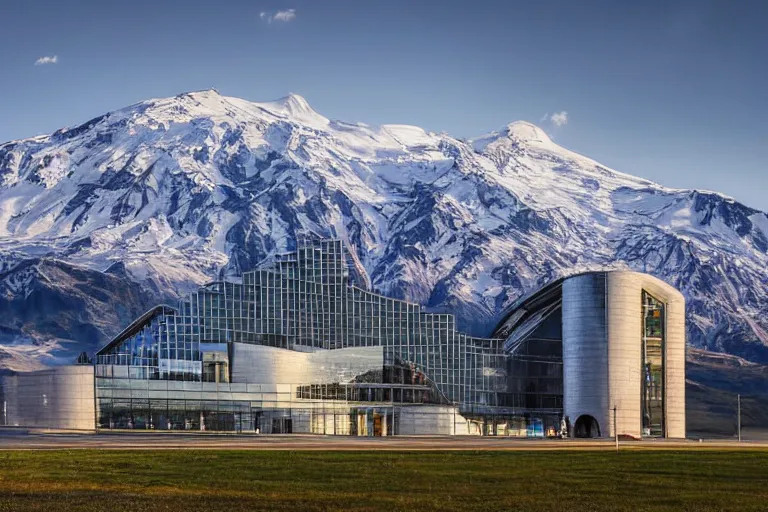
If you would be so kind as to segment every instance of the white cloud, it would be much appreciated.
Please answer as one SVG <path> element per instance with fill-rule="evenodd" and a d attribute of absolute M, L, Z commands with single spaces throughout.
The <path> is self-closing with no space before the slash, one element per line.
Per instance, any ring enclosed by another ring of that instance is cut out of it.
<path fill-rule="evenodd" d="M 568 112 L 564 111 L 553 113 L 550 117 L 550 121 L 556 126 L 562 126 L 568 124 Z"/>
<path fill-rule="evenodd" d="M 296 16 L 296 9 L 289 9 L 284 11 L 279 11 L 275 14 L 273 18 L 275 21 L 279 21 L 288 22 L 293 20 Z"/>
<path fill-rule="evenodd" d="M 259 13 L 259 18 L 271 24 L 273 21 L 282 22 L 290 22 L 296 18 L 296 9 L 288 9 L 284 10 L 278 11 L 273 15 L 263 11 Z"/>
<path fill-rule="evenodd" d="M 52 56 L 44 56 L 37 59 L 34 64 L 37 66 L 42 65 L 52 64 L 56 64 L 58 62 L 58 58 L 57 54 Z"/>

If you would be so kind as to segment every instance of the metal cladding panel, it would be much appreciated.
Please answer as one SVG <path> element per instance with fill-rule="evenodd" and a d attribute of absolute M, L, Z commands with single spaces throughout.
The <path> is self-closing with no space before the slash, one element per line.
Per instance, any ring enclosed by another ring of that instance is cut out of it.
<path fill-rule="evenodd" d="M 609 394 L 608 367 L 609 357 L 605 306 L 606 278 L 604 272 L 580 275 L 564 280 L 562 289 L 563 297 L 562 301 L 564 404 L 564 415 L 568 417 L 573 425 L 581 415 L 589 415 L 595 418 L 600 427 L 602 435 L 606 435 L 609 413 Z"/>
<path fill-rule="evenodd" d="M 95 430 L 94 370 L 92 366 L 67 366 L 32 372 L 22 372 L 0 377 L 0 386 L 3 390 L 3 396 L 5 403 L 5 414 L 0 419 L 6 425 L 11 426 L 34 427 L 56 429 Z"/>
<path fill-rule="evenodd" d="M 384 365 L 383 354 L 383 347 L 358 347 L 312 352 L 301 352 L 285 349 L 251 344 L 233 343 L 232 362 L 232 381 L 236 383 L 280 384 L 316 384 L 349 382 L 355 377 L 370 371 L 381 371 Z"/>
<path fill-rule="evenodd" d="M 238 383 L 255 383 L 272 384 L 280 382 L 293 382 L 298 383 L 307 366 L 307 353 L 263 346 L 238 343 L 233 343 L 231 361 L 231 381 Z"/>

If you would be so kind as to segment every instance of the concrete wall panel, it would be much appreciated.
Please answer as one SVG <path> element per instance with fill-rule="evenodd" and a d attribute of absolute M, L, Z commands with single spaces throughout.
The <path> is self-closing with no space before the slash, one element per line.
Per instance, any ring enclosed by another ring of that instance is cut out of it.
<path fill-rule="evenodd" d="M 607 314 L 609 349 L 609 409 L 616 407 L 616 418 L 619 434 L 640 438 L 642 429 L 641 416 L 642 351 L 641 335 L 642 331 L 642 275 L 631 272 L 611 272 L 606 275 L 607 279 L 606 310 Z M 608 435 L 614 436 L 617 427 L 613 425 L 613 413 L 611 409 Z"/>
<path fill-rule="evenodd" d="M 95 430 L 94 376 L 92 365 L 58 367 L 34 372 L 22 372 L 0 377 L 0 385 L 3 391 L 4 410 L 0 410 L 1 415 L 0 419 L 4 425 L 11 426 L 63 429 Z"/>

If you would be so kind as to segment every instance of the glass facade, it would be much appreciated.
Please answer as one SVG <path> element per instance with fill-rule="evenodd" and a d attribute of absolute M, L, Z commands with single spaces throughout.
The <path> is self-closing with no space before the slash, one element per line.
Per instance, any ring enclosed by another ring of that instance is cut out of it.
<path fill-rule="evenodd" d="M 146 426 L 196 429 L 209 424 L 237 429 L 265 422 L 257 409 L 279 410 L 287 402 L 315 400 L 349 403 L 444 404 L 455 406 L 468 416 L 499 417 L 503 423 L 528 425 L 522 410 L 544 408 L 554 413 L 562 406 L 562 392 L 551 381 L 558 372 L 543 364 L 540 375 L 510 387 L 507 373 L 515 368 L 514 359 L 530 368 L 544 362 L 534 348 L 520 351 L 519 356 L 506 353 L 501 339 L 479 338 L 457 331 L 454 315 L 424 312 L 421 306 L 366 290 L 368 279 L 358 261 L 340 240 L 319 240 L 302 243 L 295 252 L 274 257 L 257 269 L 244 274 L 241 282 L 213 282 L 201 288 L 174 307 L 160 306 L 142 316 L 96 355 L 96 383 L 100 426 L 107 428 Z M 233 381 L 234 346 L 259 345 L 294 352 L 336 351 L 353 348 L 381 347 L 383 363 L 377 370 L 344 382 L 294 382 L 279 398 L 243 396 L 251 401 L 249 405 L 232 400 L 189 400 L 189 394 L 172 390 L 205 390 L 195 383 L 211 383 L 233 395 L 236 386 L 259 383 Z M 153 405 L 151 396 L 165 397 Z M 282 423 L 274 428 L 283 432 L 287 427 Z M 153 393 L 167 388 L 169 395 Z"/>
<path fill-rule="evenodd" d="M 499 405 L 530 410 L 547 410 L 558 411 L 563 409 L 563 373 L 562 350 L 562 310 L 558 307 L 529 335 L 516 347 L 515 352 L 507 357 L 508 375 L 506 392 L 499 394 Z"/>
<path fill-rule="evenodd" d="M 363 279 L 350 270 L 349 255 L 341 240 L 324 240 L 310 243 L 295 252 L 275 258 L 270 267 L 245 273 L 241 283 L 218 282 L 207 285 L 180 302 L 178 308 L 163 308 L 97 354 L 96 365 L 129 365 L 129 378 L 186 381 L 201 381 L 206 373 L 203 368 L 204 355 L 209 346 L 238 342 L 296 350 L 380 346 L 386 347 L 385 356 L 407 361 L 424 372 L 449 401 L 460 403 L 495 404 L 494 393 L 504 390 L 506 370 L 500 348 L 501 340 L 476 338 L 456 331 L 454 315 L 425 313 L 419 305 L 373 293 L 355 285 Z"/>
<path fill-rule="evenodd" d="M 642 313 L 642 365 L 643 371 L 641 388 L 642 436 L 661 437 L 665 435 L 665 428 L 664 424 L 665 412 L 664 356 L 665 350 L 665 304 L 644 291 L 642 297 L 643 302 Z"/>

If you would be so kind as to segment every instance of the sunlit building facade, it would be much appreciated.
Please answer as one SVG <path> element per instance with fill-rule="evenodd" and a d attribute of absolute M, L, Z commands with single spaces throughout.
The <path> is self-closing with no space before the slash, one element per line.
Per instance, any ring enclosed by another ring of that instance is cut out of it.
<path fill-rule="evenodd" d="M 561 362 L 562 416 L 572 437 L 612 437 L 616 435 L 635 438 L 662 437 L 682 438 L 686 436 L 685 408 L 685 301 L 680 291 L 650 275 L 628 271 L 583 273 L 558 280 L 516 301 L 493 333 L 504 340 L 503 351 L 510 358 L 535 348 L 551 355 L 556 354 Z M 523 370 L 522 375 L 535 374 Z"/>
<path fill-rule="evenodd" d="M 39 379 L 52 382 L 46 375 L 12 376 L 0 381 L 11 404 L 5 424 L 17 424 L 44 416 L 54 423 L 71 410 L 78 410 L 77 429 L 90 423 L 95 429 L 307 433 L 334 435 L 469 434 L 533 437 L 564 435 L 571 437 L 603 437 L 617 434 L 635 437 L 685 437 L 684 385 L 684 299 L 674 288 L 648 275 L 631 272 L 592 272 L 560 279 L 514 302 L 489 338 L 472 337 L 457 330 L 454 315 L 426 312 L 421 306 L 372 292 L 363 266 L 339 239 L 300 242 L 294 252 L 274 257 L 235 282 L 211 282 L 175 305 L 158 305 L 133 322 L 96 354 L 91 369 L 93 385 L 83 385 L 83 370 L 65 371 L 55 379 L 64 388 L 76 384 L 78 397 L 67 396 L 48 405 L 54 391 L 41 398 L 33 396 Z M 53 412 L 42 415 L 30 410 L 43 399 Z M 92 414 L 82 403 L 93 402 Z"/>
<path fill-rule="evenodd" d="M 375 429 L 377 433 L 419 433 L 418 424 L 425 425 L 423 433 L 457 433 L 485 429 L 485 417 L 504 413 L 497 396 L 506 387 L 507 363 L 501 349 L 502 340 L 473 337 L 457 331 L 453 314 L 426 313 L 421 306 L 368 291 L 366 272 L 340 240 L 322 240 L 303 243 L 293 252 L 275 258 L 258 269 L 244 274 L 241 283 L 217 282 L 203 287 L 176 306 L 158 306 L 135 321 L 95 356 L 98 428 L 232 429 L 286 432 L 357 433 Z M 553 402 L 547 413 L 555 426 L 558 404 Z M 506 412 L 510 417 L 521 412 L 510 406 Z M 536 417 L 542 431 L 542 418 Z"/>

